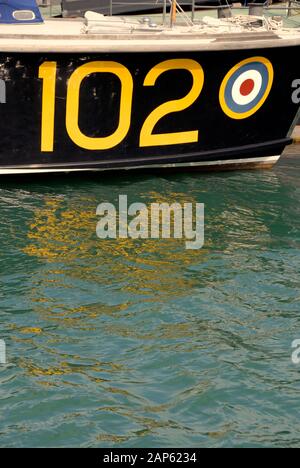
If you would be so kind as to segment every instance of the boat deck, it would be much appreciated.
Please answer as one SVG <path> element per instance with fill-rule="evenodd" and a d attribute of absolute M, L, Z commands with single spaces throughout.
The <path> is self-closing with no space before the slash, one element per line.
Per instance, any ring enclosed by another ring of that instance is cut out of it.
<path fill-rule="evenodd" d="M 0 24 L 0 38 L 23 37 L 42 37 L 40 38 L 49 37 L 71 37 L 69 36 L 77 37 L 82 35 L 82 29 L 84 25 L 84 19 L 61 19 L 47 18 L 44 23 L 38 24 Z"/>
<path fill-rule="evenodd" d="M 238 3 L 234 5 L 233 12 L 234 17 L 225 21 L 217 19 L 217 10 L 213 8 L 197 9 L 194 13 L 193 21 L 191 21 L 191 12 L 177 14 L 176 24 L 172 29 L 169 25 L 169 17 L 165 17 L 160 13 L 147 15 L 147 22 L 142 22 L 146 15 L 137 15 L 108 17 L 90 12 L 87 13 L 88 19 L 82 18 L 60 18 L 55 16 L 61 13 L 59 6 L 40 8 L 46 21 L 42 24 L 32 24 L 0 25 L 0 50 L 4 52 L 18 50 L 22 52 L 67 52 L 74 51 L 82 52 L 119 51 L 134 52 L 138 49 L 144 52 L 157 50 L 162 51 L 185 50 L 209 50 L 263 48 L 300 44 L 300 11 L 287 18 L 287 11 L 284 4 L 277 5 L 268 10 L 264 10 L 264 19 L 261 27 L 254 26 L 259 17 L 247 16 L 248 25 L 244 21 L 248 12 L 248 8 L 240 8 Z M 279 27 L 274 26 L 273 17 L 277 17 L 281 23 Z"/>
<path fill-rule="evenodd" d="M 276 31 L 258 30 L 228 29 L 212 24 L 208 20 L 208 26 L 204 27 L 199 22 L 192 26 L 178 23 L 173 29 L 159 25 L 155 28 L 142 24 L 137 17 L 103 17 L 100 23 L 95 22 L 95 30 L 91 20 L 90 31 L 86 30 L 86 21 L 82 19 L 48 19 L 42 24 L 32 25 L 0 25 L 0 50 L 4 52 L 8 51 L 31 52 L 50 52 L 54 51 L 61 52 L 99 52 L 103 51 L 110 52 L 118 51 L 135 52 L 139 49 L 144 52 L 158 51 L 191 50 L 212 50 L 253 48 L 300 45 L 300 29 L 280 29 Z"/>
<path fill-rule="evenodd" d="M 285 27 L 300 27 L 300 8 L 298 14 L 295 8 L 292 15 L 288 17 L 286 16 L 287 11 L 286 8 L 288 3 L 282 2 L 271 5 L 273 6 L 269 10 L 265 10 L 264 13 L 268 16 L 280 15 L 284 17 L 284 23 Z M 61 6 L 59 1 L 55 2 L 54 0 L 51 0 L 52 5 L 48 6 L 44 6 L 40 5 L 41 14 L 46 18 L 62 15 L 62 11 Z M 200 19 L 205 15 L 211 16 L 217 18 L 217 12 L 216 8 L 212 7 L 201 7 L 197 4 L 195 14 L 195 20 Z M 247 14 L 248 10 L 247 8 L 242 8 L 240 3 L 233 3 L 233 8 L 234 14 Z M 162 17 L 162 13 L 153 13 L 149 12 L 146 16 L 156 21 L 157 19 Z M 141 18 L 145 16 L 145 14 L 136 14 L 135 17 L 137 18 Z M 117 3 L 119 6 L 122 2 L 118 1 Z M 114 7 L 114 2 L 111 6 Z"/>

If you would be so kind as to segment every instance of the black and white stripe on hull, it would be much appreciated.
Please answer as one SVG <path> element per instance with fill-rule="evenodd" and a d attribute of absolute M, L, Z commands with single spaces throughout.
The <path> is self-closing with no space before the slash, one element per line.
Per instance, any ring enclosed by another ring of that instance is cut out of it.
<path fill-rule="evenodd" d="M 258 157 L 239 159 L 213 161 L 199 162 L 170 163 L 162 164 L 154 164 L 149 167 L 148 165 L 115 167 L 77 167 L 69 168 L 63 167 L 59 168 L 28 166 L 30 167 L 0 168 L 0 175 L 13 175 L 59 173 L 82 172 L 92 171 L 93 172 L 113 171 L 120 170 L 133 170 L 156 169 L 193 169 L 193 168 L 206 171 L 213 170 L 224 170 L 240 168 L 270 168 L 276 164 L 280 158 L 280 154 L 279 156 Z"/>

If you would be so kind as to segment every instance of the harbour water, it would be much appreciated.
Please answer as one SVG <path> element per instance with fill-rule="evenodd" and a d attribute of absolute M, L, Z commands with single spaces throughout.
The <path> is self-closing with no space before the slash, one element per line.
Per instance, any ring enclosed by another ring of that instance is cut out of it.
<path fill-rule="evenodd" d="M 55 176 L 31 179 L 0 179 L 0 297 L 0 338 L 6 342 L 7 365 L 0 365 L 0 446 L 147 447 L 300 446 L 299 411 L 300 384 L 299 379 L 300 365 L 292 362 L 292 341 L 300 338 L 299 280 L 300 244 L 300 146 L 297 146 L 272 170 L 201 174 L 126 173 L 114 175 Z M 187 251 L 180 240 L 100 240 L 95 236 L 97 204 L 105 201 L 116 203 L 120 194 L 128 194 L 129 201 L 205 202 L 205 246 L 199 251 Z"/>

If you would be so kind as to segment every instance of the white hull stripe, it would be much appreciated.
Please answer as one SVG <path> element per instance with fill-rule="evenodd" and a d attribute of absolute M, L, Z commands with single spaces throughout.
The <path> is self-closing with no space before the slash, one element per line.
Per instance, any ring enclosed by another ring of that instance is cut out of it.
<path fill-rule="evenodd" d="M 43 173 L 59 173 L 80 172 L 87 171 L 91 172 L 100 171 L 112 171 L 121 170 L 142 169 L 165 168 L 195 167 L 223 166 L 230 165 L 239 165 L 255 163 L 271 163 L 275 164 L 279 159 L 281 155 L 277 156 L 239 159 L 227 160 L 223 160 L 204 162 L 176 163 L 157 164 L 140 166 L 109 168 L 86 168 L 80 167 L 67 169 L 69 168 L 36 168 L 32 166 L 27 168 L 8 168 L 10 169 L 0 168 L 0 174 L 5 175 Z"/>

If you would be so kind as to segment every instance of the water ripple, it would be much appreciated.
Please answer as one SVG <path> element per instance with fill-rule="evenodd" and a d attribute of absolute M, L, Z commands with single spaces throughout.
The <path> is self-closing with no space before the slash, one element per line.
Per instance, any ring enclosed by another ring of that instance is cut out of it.
<path fill-rule="evenodd" d="M 300 236 L 299 180 L 300 158 L 286 158 L 274 171 L 201 175 L 197 174 L 161 176 L 149 175 L 47 179 L 1 183 L 0 192 L 1 253 L 0 260 L 1 337 L 7 341 L 8 365 L 0 367 L 0 446 L 124 446 L 183 446 L 290 447 L 300 446 L 300 432 L 298 422 L 299 368 L 291 363 L 291 342 L 300 336 L 299 246 Z M 206 206 L 206 244 L 201 251 L 185 251 L 182 241 L 99 241 L 95 235 L 97 205 L 104 201 L 115 202 L 123 192 L 133 201 L 180 201 L 204 202 Z"/>

